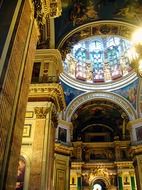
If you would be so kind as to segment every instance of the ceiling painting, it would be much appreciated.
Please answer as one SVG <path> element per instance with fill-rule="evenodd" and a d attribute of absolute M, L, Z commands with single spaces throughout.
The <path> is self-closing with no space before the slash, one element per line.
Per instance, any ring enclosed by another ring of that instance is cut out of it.
<path fill-rule="evenodd" d="M 122 0 L 124 1 L 116 0 L 88 0 L 90 1 L 82 0 L 63 0 L 62 3 L 62 16 L 59 16 L 61 17 L 55 19 L 56 23 L 55 27 L 59 29 L 57 30 L 56 31 L 56 42 L 66 34 L 73 29 L 77 27 L 87 23 L 92 22 L 99 20 L 119 20 L 124 21 L 138 25 L 142 16 L 142 11 L 141 0 Z"/>
<path fill-rule="evenodd" d="M 79 107 L 73 115 L 72 118 L 72 122 L 74 126 L 74 139 L 78 138 L 78 136 L 82 137 L 84 133 L 103 133 L 107 131 L 108 132 L 112 133 L 113 137 L 118 136 L 121 140 L 122 136 L 122 133 L 123 123 L 125 119 L 125 124 L 130 120 L 122 108 L 114 103 L 106 100 L 91 100 L 84 104 Z M 76 135 L 77 133 L 77 137 Z"/>
<path fill-rule="evenodd" d="M 66 105 L 70 105 L 68 104 L 75 98 L 81 94 L 85 92 L 83 91 L 81 91 L 69 86 L 66 84 L 62 82 L 61 82 L 64 92 L 65 97 Z"/>
<path fill-rule="evenodd" d="M 124 97 L 125 98 L 132 104 L 135 109 L 136 109 L 136 106 L 138 94 L 137 88 L 138 90 L 138 85 L 139 81 L 137 79 L 136 81 L 129 85 L 125 87 L 115 91 L 114 92 Z"/>
<path fill-rule="evenodd" d="M 120 90 L 112 91 L 117 94 L 118 94 L 123 97 L 127 99 L 136 110 L 137 99 L 138 95 L 138 91 L 136 89 L 138 88 L 139 80 L 137 80 L 132 83 L 124 87 L 119 89 Z M 84 91 L 82 91 L 69 86 L 63 82 L 61 82 L 62 84 L 63 90 L 64 88 L 64 92 L 66 103 L 68 106 L 69 104 L 73 99 L 82 94 L 86 92 Z"/>

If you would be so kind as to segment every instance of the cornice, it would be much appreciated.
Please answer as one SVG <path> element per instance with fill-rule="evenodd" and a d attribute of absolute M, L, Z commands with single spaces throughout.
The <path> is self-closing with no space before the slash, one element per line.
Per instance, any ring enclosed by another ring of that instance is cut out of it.
<path fill-rule="evenodd" d="M 50 63 L 55 65 L 57 70 L 58 70 L 59 74 L 58 72 L 59 75 L 62 71 L 63 72 L 62 58 L 60 53 L 59 50 L 55 49 L 37 49 L 35 55 L 35 62 L 46 62 L 46 61 Z"/>
<path fill-rule="evenodd" d="M 66 107 L 65 102 L 63 90 L 60 84 L 53 83 L 51 84 L 32 84 L 30 85 L 29 94 L 29 102 L 34 101 L 48 101 L 54 103 L 55 106 L 58 112 L 62 111 Z"/>
<path fill-rule="evenodd" d="M 80 146 L 81 144 L 82 147 L 95 148 L 110 148 L 114 147 L 118 145 L 121 147 L 127 147 L 130 143 L 130 141 L 121 141 L 107 142 L 96 142 L 98 143 L 89 142 L 75 141 L 77 142 L 72 142 L 74 147 Z"/>
<path fill-rule="evenodd" d="M 69 146 L 59 143 L 55 143 L 55 151 L 56 153 L 60 153 L 66 155 L 70 155 L 73 149 L 73 147 Z"/>
<path fill-rule="evenodd" d="M 117 168 L 121 169 L 120 168 L 124 169 L 123 168 L 133 169 L 134 168 L 133 163 L 133 161 L 117 161 L 119 162 L 114 162 L 114 163 L 117 167 Z"/>
<path fill-rule="evenodd" d="M 140 145 L 135 145 L 131 146 L 131 147 L 130 151 L 133 156 L 140 155 L 142 154 L 142 144 L 138 144 Z"/>
<path fill-rule="evenodd" d="M 35 107 L 34 110 L 35 110 L 36 118 L 39 119 L 45 119 L 48 112 L 49 112 L 49 108 L 45 107 Z"/>
<path fill-rule="evenodd" d="M 95 92 L 90 92 L 84 93 L 75 98 L 68 106 L 66 110 L 65 116 L 65 120 L 67 121 L 71 121 L 72 116 L 79 107 L 85 103 L 91 100 L 103 100 L 105 99 L 110 101 L 111 102 L 115 103 L 115 104 L 120 106 L 125 112 L 128 116 L 130 120 L 132 120 L 136 119 L 137 115 L 136 112 L 130 103 L 125 99 L 121 96 L 115 93 L 110 92 L 106 92 L 99 91 Z"/>

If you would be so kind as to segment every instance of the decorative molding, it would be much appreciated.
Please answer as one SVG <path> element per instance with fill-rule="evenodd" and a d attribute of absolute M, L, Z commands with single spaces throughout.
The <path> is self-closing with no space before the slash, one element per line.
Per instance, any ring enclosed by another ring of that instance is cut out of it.
<path fill-rule="evenodd" d="M 112 102 L 113 102 L 121 107 L 125 112 L 128 116 L 130 120 L 132 120 L 136 119 L 137 116 L 135 111 L 134 109 L 129 102 L 119 95 L 115 94 L 116 93 L 106 92 L 90 92 L 82 94 L 73 100 L 69 105 L 66 110 L 65 116 L 65 120 L 67 121 L 71 121 L 71 118 L 75 111 L 83 104 L 89 101 L 94 99 L 98 99 L 102 100 L 106 99 Z"/>
<path fill-rule="evenodd" d="M 134 161 L 119 161 L 121 162 L 118 161 L 113 163 L 117 166 L 118 171 L 119 170 L 118 173 L 123 172 L 120 170 L 119 169 L 124 169 L 124 168 L 129 170 L 130 172 L 131 170 L 134 171 L 131 169 L 134 169 L 133 162 Z"/>
<path fill-rule="evenodd" d="M 25 118 L 33 118 L 34 116 L 34 112 L 32 111 L 26 111 L 25 116 Z"/>
<path fill-rule="evenodd" d="M 62 71 L 63 73 L 62 59 L 61 55 L 59 51 L 60 50 L 54 49 L 37 49 L 36 51 L 35 58 L 35 62 L 42 62 L 46 63 L 46 62 L 50 63 L 56 67 L 56 70 L 58 70 L 58 76 Z"/>
<path fill-rule="evenodd" d="M 97 21 L 83 25 L 73 30 L 63 38 L 58 47 L 58 48 L 61 52 L 63 59 L 65 58 L 67 53 L 69 53 L 73 45 L 77 43 L 83 39 L 96 35 L 102 35 L 100 36 L 107 35 L 116 35 L 121 36 L 127 39 L 131 39 L 131 35 L 133 31 L 137 28 L 135 25 L 129 24 L 124 22 L 116 21 L 104 20 L 106 21 Z"/>
<path fill-rule="evenodd" d="M 101 84 L 93 83 L 89 83 L 82 81 L 77 80 L 71 77 L 64 72 L 65 73 L 61 73 L 60 78 L 61 82 L 62 81 L 67 85 L 78 90 L 83 91 L 92 91 L 96 90 L 99 91 L 97 90 L 104 91 L 102 90 L 107 91 L 114 91 L 122 88 L 136 81 L 138 77 L 137 77 L 135 72 L 133 72 L 124 77 L 121 77 L 123 78 L 117 80 L 117 81 L 105 83 L 99 83 Z"/>
<path fill-rule="evenodd" d="M 33 0 L 32 3 L 33 1 L 34 9 L 34 17 L 37 21 L 39 26 L 43 25 L 44 24 L 45 24 L 47 18 L 49 17 L 54 18 L 60 16 L 62 11 L 61 2 L 61 0 L 43 0 L 45 1 L 39 0 Z"/>
<path fill-rule="evenodd" d="M 98 179 L 102 179 L 105 183 L 107 187 L 110 185 L 110 178 L 108 169 L 103 166 L 99 166 L 89 174 L 89 183 L 92 184 Z"/>
<path fill-rule="evenodd" d="M 56 129 L 58 125 L 58 121 L 57 112 L 56 108 L 54 104 L 52 104 L 51 111 L 51 119 L 53 123 L 53 125 Z"/>
<path fill-rule="evenodd" d="M 133 157 L 135 157 L 137 155 L 141 155 L 142 153 L 142 144 L 138 144 L 140 145 L 132 146 L 131 147 L 130 152 Z"/>
<path fill-rule="evenodd" d="M 45 107 L 35 107 L 35 112 L 37 120 L 38 119 L 45 119 L 48 112 L 49 112 L 49 108 Z"/>
<path fill-rule="evenodd" d="M 55 153 L 57 153 L 67 155 L 71 155 L 72 150 L 73 152 L 73 147 L 69 146 L 66 144 L 56 143 L 55 141 Z"/>
<path fill-rule="evenodd" d="M 54 103 L 58 112 L 62 111 L 66 106 L 64 97 L 64 93 L 62 88 L 60 84 L 53 83 L 55 84 L 32 84 L 30 85 L 29 94 L 29 101 L 48 101 Z"/>
<path fill-rule="evenodd" d="M 61 0 L 50 0 L 50 16 L 51 18 L 54 17 L 52 18 L 59 17 L 60 16 L 62 11 Z"/>
<path fill-rule="evenodd" d="M 32 137 L 31 136 L 31 133 L 32 125 L 30 124 L 24 124 L 23 135 L 23 137 L 28 138 Z"/>

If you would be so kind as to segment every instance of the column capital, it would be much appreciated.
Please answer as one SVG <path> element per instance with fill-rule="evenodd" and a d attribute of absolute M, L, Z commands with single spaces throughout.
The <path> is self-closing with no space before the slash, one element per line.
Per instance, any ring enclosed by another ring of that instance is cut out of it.
<path fill-rule="evenodd" d="M 37 119 L 45 119 L 48 112 L 49 112 L 49 108 L 45 107 L 35 107 L 34 109 L 36 116 Z"/>
<path fill-rule="evenodd" d="M 134 171 L 129 171 L 130 176 L 133 177 L 134 177 L 135 174 Z"/>

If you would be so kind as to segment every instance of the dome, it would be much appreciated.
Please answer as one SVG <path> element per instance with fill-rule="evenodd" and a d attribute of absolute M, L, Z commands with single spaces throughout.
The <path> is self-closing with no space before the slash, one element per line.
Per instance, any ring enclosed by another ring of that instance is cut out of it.
<path fill-rule="evenodd" d="M 79 81 L 83 81 L 86 83 L 92 84 L 105 83 L 113 82 L 117 80 L 122 78 L 127 75 L 132 71 L 132 69 L 130 65 L 130 61 L 128 55 L 128 50 L 130 49 L 131 45 L 130 41 L 122 37 L 121 37 L 113 35 L 110 36 L 107 35 L 103 36 L 94 36 L 80 41 L 73 45 L 71 50 L 67 55 L 66 53 L 66 57 L 64 61 L 64 73 L 70 77 Z"/>

